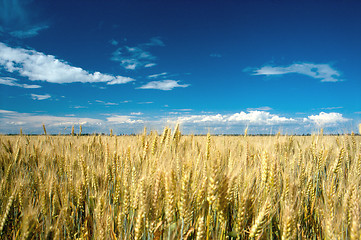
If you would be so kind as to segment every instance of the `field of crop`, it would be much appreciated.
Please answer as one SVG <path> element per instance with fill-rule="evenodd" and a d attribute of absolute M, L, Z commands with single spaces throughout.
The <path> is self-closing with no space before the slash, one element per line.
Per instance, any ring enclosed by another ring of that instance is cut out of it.
<path fill-rule="evenodd" d="M 131 136 L 0 136 L 0 239 L 196 239 L 360 239 L 361 179 L 361 137 L 353 135 L 331 136 L 316 135 L 310 136 L 182 136 L 178 128 L 173 131 L 166 128 L 161 136 L 154 132 Z"/>

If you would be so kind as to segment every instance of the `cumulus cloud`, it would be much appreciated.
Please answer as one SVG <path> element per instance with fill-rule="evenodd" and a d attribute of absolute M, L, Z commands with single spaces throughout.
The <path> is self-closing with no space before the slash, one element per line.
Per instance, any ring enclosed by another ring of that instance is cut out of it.
<path fill-rule="evenodd" d="M 242 112 L 234 114 L 229 117 L 228 121 L 233 122 L 248 122 L 251 124 L 259 124 L 274 125 L 281 124 L 294 123 L 296 120 L 292 118 L 280 117 L 280 116 L 263 111 L 251 111 L 248 113 Z"/>
<path fill-rule="evenodd" d="M 14 78 L 8 77 L 0 77 L 0 84 L 5 85 L 18 87 L 25 88 L 33 89 L 36 88 L 41 88 L 41 86 L 39 85 L 35 85 L 21 84 L 17 82 L 18 80 Z"/>
<path fill-rule="evenodd" d="M 185 88 L 186 87 L 191 86 L 188 84 L 178 84 L 179 81 L 173 80 L 163 80 L 161 81 L 152 81 L 140 87 L 137 88 L 140 89 L 154 89 L 163 90 L 165 91 L 172 90 L 177 87 Z"/>
<path fill-rule="evenodd" d="M 249 113 L 243 112 L 225 115 L 220 114 L 206 115 L 193 115 L 180 117 L 176 120 L 182 123 L 199 123 L 218 124 L 225 123 L 230 124 L 259 125 L 278 125 L 282 124 L 295 123 L 296 119 L 283 117 L 263 111 L 250 111 Z"/>
<path fill-rule="evenodd" d="M 115 115 L 110 117 L 109 118 L 108 116 L 107 121 L 114 124 L 121 124 L 128 123 L 133 124 L 137 123 L 141 124 L 145 122 L 142 120 L 137 119 L 133 119 L 133 116 L 121 115 Z"/>
<path fill-rule="evenodd" d="M 306 118 L 292 118 L 263 111 L 252 111 L 227 114 L 207 113 L 197 115 L 195 114 L 190 115 L 184 112 L 170 113 L 149 117 L 140 112 L 132 112 L 126 115 L 106 114 L 100 114 L 101 119 L 95 118 L 81 118 L 77 117 L 73 114 L 69 114 L 62 116 L 54 116 L 46 114 L 34 113 L 21 113 L 13 111 L 4 110 L 0 110 L 0 133 L 18 133 L 20 128 L 28 132 L 41 133 L 42 131 L 41 125 L 45 124 L 50 133 L 58 133 L 68 127 L 81 124 L 85 128 L 85 132 L 108 132 L 110 128 L 114 129 L 119 133 L 136 133 L 141 131 L 145 125 L 152 129 L 161 131 L 164 126 L 174 125 L 179 122 L 182 127 L 182 132 L 187 133 L 197 133 L 204 134 L 208 132 L 217 133 L 242 134 L 246 126 L 249 127 L 249 132 L 253 134 L 264 133 L 273 133 L 281 128 L 283 133 L 294 134 L 311 133 L 316 127 L 325 127 L 329 133 L 338 133 L 343 123 L 351 121 L 351 119 L 347 119 L 338 113 L 326 113 L 322 112 L 317 115 L 311 115 Z"/>
<path fill-rule="evenodd" d="M 48 94 L 41 95 L 35 94 L 31 94 L 31 98 L 34 100 L 43 100 L 51 98 L 52 97 Z"/>
<path fill-rule="evenodd" d="M 33 50 L 29 50 L 21 48 L 12 48 L 0 42 L 0 67 L 11 73 L 17 73 L 24 77 L 26 77 L 33 81 L 44 81 L 54 83 L 71 83 L 75 82 L 88 83 L 103 82 L 111 85 L 114 84 L 124 84 L 135 80 L 131 78 L 120 76 L 114 76 L 97 72 L 91 73 L 79 67 L 70 66 L 67 62 L 57 59 L 51 55 L 46 55 L 40 52 Z"/>
<path fill-rule="evenodd" d="M 304 122 L 309 122 L 315 124 L 319 126 L 333 126 L 337 124 L 346 122 L 350 120 L 351 119 L 344 118 L 342 114 L 334 112 L 328 113 L 322 112 L 317 115 L 313 115 L 309 116 L 306 118 L 304 118 Z"/>
<path fill-rule="evenodd" d="M 109 85 L 122 84 L 124 84 L 130 82 L 135 81 L 135 80 L 129 77 L 118 76 L 117 75 L 114 79 L 106 83 Z"/>
<path fill-rule="evenodd" d="M 320 79 L 322 83 L 323 82 L 335 82 L 342 81 L 340 72 L 332 68 L 329 64 L 300 63 L 296 63 L 289 66 L 284 67 L 278 66 L 264 66 L 261 68 L 254 70 L 253 75 L 280 75 L 294 73 L 305 75 L 316 79 Z"/>
<path fill-rule="evenodd" d="M 134 70 L 140 68 L 147 68 L 151 67 L 156 66 L 155 59 L 156 61 L 156 57 L 151 54 L 147 49 L 151 47 L 160 46 L 164 46 L 163 41 L 158 37 L 154 37 L 156 38 L 151 38 L 149 42 L 147 43 L 140 44 L 136 46 L 132 47 L 127 46 L 118 48 L 112 55 L 111 60 L 119 62 L 122 67 L 128 70 Z"/>

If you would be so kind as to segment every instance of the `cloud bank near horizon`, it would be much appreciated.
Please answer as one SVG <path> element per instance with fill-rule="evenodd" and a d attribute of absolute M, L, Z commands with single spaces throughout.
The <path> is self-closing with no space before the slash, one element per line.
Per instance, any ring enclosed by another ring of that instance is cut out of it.
<path fill-rule="evenodd" d="M 173 125 L 179 123 L 186 134 L 192 133 L 203 134 L 208 132 L 220 134 L 241 134 L 247 126 L 252 134 L 267 133 L 281 129 L 291 134 L 297 134 L 308 133 L 321 127 L 328 129 L 333 133 L 337 133 L 344 130 L 345 124 L 351 122 L 353 119 L 344 118 L 342 114 L 333 112 L 329 113 L 322 112 L 318 114 L 308 116 L 305 118 L 292 118 L 257 110 L 253 111 L 228 114 L 183 114 L 177 115 L 152 117 L 137 113 L 138 114 L 130 113 L 126 115 L 104 114 L 105 118 L 99 118 L 77 117 L 73 114 L 64 116 L 54 116 L 45 114 L 25 113 L 21 113 L 14 111 L 0 110 L 0 132 L 5 134 L 8 133 L 18 133 L 20 128 L 32 133 L 42 133 L 41 125 L 45 124 L 54 134 L 64 130 L 64 128 L 69 128 L 73 125 L 83 125 L 85 132 L 92 133 L 108 132 L 111 127 L 118 134 L 125 133 L 127 134 L 140 132 L 144 126 L 148 126 L 152 129 L 160 131 L 166 126 Z"/>

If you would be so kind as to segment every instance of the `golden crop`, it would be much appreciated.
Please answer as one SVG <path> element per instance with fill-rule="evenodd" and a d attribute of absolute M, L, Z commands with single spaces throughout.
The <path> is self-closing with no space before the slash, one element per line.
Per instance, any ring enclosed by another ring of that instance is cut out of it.
<path fill-rule="evenodd" d="M 0 239 L 220 239 L 360 239 L 361 175 L 361 137 L 353 135 L 333 136 L 320 135 L 308 136 L 249 136 L 245 133 L 241 136 L 182 136 L 178 128 L 174 132 L 166 128 L 161 136 L 155 132 L 132 136 L 44 136 L 0 136 Z"/>

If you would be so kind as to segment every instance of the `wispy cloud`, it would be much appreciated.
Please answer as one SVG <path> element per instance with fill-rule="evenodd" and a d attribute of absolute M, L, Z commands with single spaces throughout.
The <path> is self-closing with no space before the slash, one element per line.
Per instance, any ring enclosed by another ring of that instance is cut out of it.
<path fill-rule="evenodd" d="M 100 100 L 95 100 L 95 102 L 103 104 L 107 106 L 109 106 L 120 105 L 118 103 L 108 102 L 107 102 Z"/>
<path fill-rule="evenodd" d="M 272 108 L 267 106 L 261 106 L 263 107 L 253 108 L 247 108 L 247 111 L 268 111 L 272 110 Z"/>
<path fill-rule="evenodd" d="M 254 70 L 252 74 L 255 75 L 282 75 L 286 74 L 295 73 L 309 76 L 310 77 L 321 80 L 321 82 L 335 82 L 342 81 L 340 72 L 334 69 L 328 64 L 324 64 L 302 63 L 296 63 L 286 67 L 280 66 L 264 66 L 261 68 Z"/>
<path fill-rule="evenodd" d="M 23 5 L 25 1 L 13 0 L 4 0 L 0 2 L 0 18 L 4 25 L 8 25 L 14 23 L 15 21 L 15 24 L 19 24 L 19 22 L 25 22 L 27 17 L 27 15 Z"/>
<path fill-rule="evenodd" d="M 136 68 L 145 67 L 146 65 L 151 66 L 153 66 L 153 62 L 156 58 L 149 52 L 142 49 L 138 47 L 125 47 L 123 48 L 119 48 L 114 52 L 112 57 L 111 60 L 119 62 L 121 66 L 128 70 L 135 70 Z"/>
<path fill-rule="evenodd" d="M 47 94 L 41 95 L 35 94 L 31 94 L 31 98 L 34 100 L 43 100 L 51 98 L 51 95 Z"/>
<path fill-rule="evenodd" d="M 41 24 L 33 22 L 35 11 L 29 11 L 26 5 L 33 1 L 8 0 L 2 0 L 0 3 L 0 25 L 1 23 L 0 31 L 7 32 L 12 36 L 18 38 L 26 38 L 33 37 L 39 34 L 40 31 L 48 28 L 49 26 L 46 24 Z"/>
<path fill-rule="evenodd" d="M 210 57 L 216 58 L 220 58 L 223 56 L 220 54 L 216 53 L 212 53 L 211 55 L 210 53 Z"/>
<path fill-rule="evenodd" d="M 114 39 L 112 39 L 111 38 L 110 43 L 114 46 L 118 45 L 119 42 Z"/>
<path fill-rule="evenodd" d="M 325 107 L 320 109 L 325 110 L 332 110 L 337 109 L 341 109 L 344 107 Z"/>
<path fill-rule="evenodd" d="M 58 59 L 51 55 L 46 55 L 40 52 L 33 50 L 29 50 L 22 48 L 12 48 L 0 42 L 0 67 L 11 73 L 17 73 L 24 77 L 28 77 L 30 80 L 37 81 L 35 80 L 45 81 L 53 83 L 71 83 L 75 82 L 88 83 L 104 82 L 110 85 L 115 84 L 124 84 L 135 80 L 132 77 L 114 76 L 107 74 L 103 74 L 99 72 L 90 73 L 82 68 L 72 66 L 66 62 Z"/>
<path fill-rule="evenodd" d="M 73 106 L 70 108 L 79 109 L 88 108 L 86 106 L 82 106 L 78 105 L 77 106 Z"/>
<path fill-rule="evenodd" d="M 149 101 L 147 102 L 138 102 L 138 104 L 153 104 L 155 102 Z"/>
<path fill-rule="evenodd" d="M 141 44 L 141 46 L 165 46 L 164 42 L 162 41 L 160 37 L 152 37 L 148 43 Z"/>
<path fill-rule="evenodd" d="M 303 121 L 307 123 L 312 123 L 322 127 L 329 126 L 333 126 L 339 123 L 341 123 L 349 121 L 351 119 L 344 118 L 342 114 L 334 112 L 328 113 L 322 112 L 317 115 L 311 115 L 304 119 Z"/>
<path fill-rule="evenodd" d="M 14 78 L 8 77 L 0 77 L 0 84 L 5 85 L 18 87 L 32 89 L 39 88 L 43 87 L 39 85 L 31 85 L 25 84 L 21 84 L 17 82 L 18 80 Z"/>
<path fill-rule="evenodd" d="M 141 112 L 132 112 L 129 114 L 139 116 L 144 114 Z"/>
<path fill-rule="evenodd" d="M 168 73 L 166 72 L 161 72 L 163 73 L 149 75 L 148 78 L 151 79 L 162 77 L 167 76 Z"/>
<path fill-rule="evenodd" d="M 188 112 L 193 111 L 193 109 L 189 109 L 183 108 L 185 109 L 172 109 L 174 110 L 184 112 Z"/>
<path fill-rule="evenodd" d="M 164 46 L 164 44 L 160 38 L 150 38 L 150 42 L 137 45 L 138 46 L 131 47 L 127 46 L 119 48 L 113 52 L 111 60 L 119 62 L 122 67 L 128 70 L 134 70 L 140 68 L 147 68 L 151 67 L 156 66 L 155 59 L 156 61 L 156 57 L 151 54 L 148 50 L 151 47 L 160 46 Z"/>
<path fill-rule="evenodd" d="M 156 63 L 147 63 L 149 64 L 145 64 L 144 67 L 147 68 L 153 67 L 157 65 Z"/>
<path fill-rule="evenodd" d="M 39 34 L 39 32 L 48 28 L 50 27 L 46 25 L 40 25 L 38 26 L 34 26 L 28 29 L 24 30 L 18 30 L 10 32 L 10 36 L 11 35 L 18 38 L 28 38 L 33 37 Z"/>
<path fill-rule="evenodd" d="M 178 84 L 179 81 L 173 80 L 163 80 L 161 81 L 152 81 L 140 87 L 137 88 L 140 89 L 155 89 L 167 91 L 172 90 L 177 87 L 184 88 L 190 86 L 189 84 Z"/>

